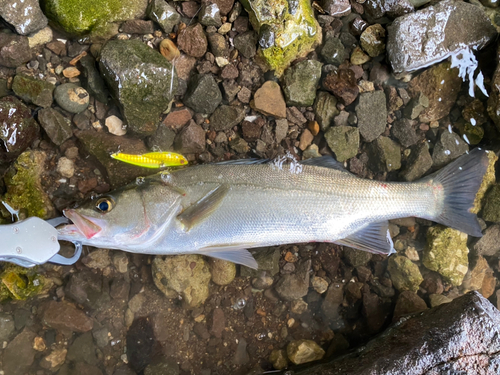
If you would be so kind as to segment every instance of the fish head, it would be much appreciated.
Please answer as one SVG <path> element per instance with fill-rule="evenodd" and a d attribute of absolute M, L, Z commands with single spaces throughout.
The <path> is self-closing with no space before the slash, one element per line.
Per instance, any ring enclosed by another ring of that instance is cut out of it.
<path fill-rule="evenodd" d="M 78 207 L 64 210 L 63 214 L 73 223 L 58 228 L 59 239 L 68 241 L 77 242 L 91 246 L 126 250 L 141 247 L 146 247 L 159 236 L 160 232 L 168 223 L 168 217 L 173 215 L 175 211 L 175 204 L 178 200 L 176 196 L 161 186 L 157 189 L 153 186 L 138 186 L 134 185 L 107 194 L 94 197 Z"/>

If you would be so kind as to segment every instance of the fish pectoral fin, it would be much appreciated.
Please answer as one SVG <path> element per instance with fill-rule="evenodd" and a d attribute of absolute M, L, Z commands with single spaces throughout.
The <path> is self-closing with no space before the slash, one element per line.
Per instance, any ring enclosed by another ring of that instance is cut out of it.
<path fill-rule="evenodd" d="M 388 221 L 384 221 L 382 222 L 372 223 L 356 232 L 344 239 L 335 241 L 337 244 L 357 249 L 374 253 L 389 255 L 395 252 L 392 239 L 391 238 L 388 227 Z"/>
<path fill-rule="evenodd" d="M 202 248 L 198 250 L 198 254 L 207 256 L 228 261 L 248 267 L 254 269 L 258 269 L 258 265 L 253 255 L 245 248 L 253 246 L 253 244 L 237 244 L 233 245 L 208 247 Z"/>
<path fill-rule="evenodd" d="M 202 198 L 179 214 L 177 218 L 185 227 L 187 232 L 194 226 L 205 219 L 212 214 L 222 201 L 229 190 L 228 185 L 220 185 Z"/>

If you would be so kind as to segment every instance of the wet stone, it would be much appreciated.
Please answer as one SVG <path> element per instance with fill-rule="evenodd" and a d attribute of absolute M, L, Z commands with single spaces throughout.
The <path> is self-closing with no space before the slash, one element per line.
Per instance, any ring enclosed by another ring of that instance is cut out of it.
<path fill-rule="evenodd" d="M 351 158 L 357 155 L 360 141 L 359 131 L 357 128 L 348 126 L 336 126 L 328 129 L 325 134 L 325 138 L 330 148 L 335 154 L 337 161 L 342 162 Z"/>
<path fill-rule="evenodd" d="M 332 64 L 337 66 L 341 64 L 348 58 L 348 54 L 344 46 L 339 38 L 328 38 L 324 43 L 320 53 L 323 58 L 328 64 Z"/>
<path fill-rule="evenodd" d="M 323 132 L 327 131 L 331 124 L 334 118 L 339 114 L 339 110 L 337 108 L 337 99 L 332 95 L 324 91 L 318 91 L 315 102 L 313 106 L 316 120 L 319 124 Z"/>
<path fill-rule="evenodd" d="M 24 330 L 11 341 L 5 349 L 3 355 L 3 371 L 7 374 L 18 375 L 22 375 L 26 373 L 34 361 L 36 351 L 33 348 L 33 341 L 36 335 L 36 334 L 28 330 Z"/>
<path fill-rule="evenodd" d="M 393 136 L 398 139 L 401 145 L 407 148 L 414 145 L 419 141 L 419 137 L 417 135 L 415 130 L 416 122 L 405 118 L 395 121 L 392 126 L 391 131 Z"/>
<path fill-rule="evenodd" d="M 350 60 L 351 64 L 356 65 L 362 65 L 368 62 L 371 58 L 359 47 L 355 47 L 352 53 L 351 52 Z"/>
<path fill-rule="evenodd" d="M 1 314 L 0 312 L 0 340 L 1 342 L 9 340 L 12 334 L 15 330 L 15 325 L 14 320 L 11 314 L 2 312 Z"/>
<path fill-rule="evenodd" d="M 178 46 L 180 50 L 184 52 L 193 57 L 199 58 L 203 56 L 207 50 L 208 44 L 206 36 L 203 30 L 202 25 L 198 23 L 187 27 L 181 31 L 178 37 Z"/>
<path fill-rule="evenodd" d="M 223 332 L 226 325 L 226 319 L 223 310 L 219 308 L 215 308 L 213 312 L 212 318 L 212 322 L 210 332 L 214 337 L 218 338 L 222 338 L 222 332 Z"/>
<path fill-rule="evenodd" d="M 211 26 L 220 27 L 222 24 L 219 6 L 215 3 L 207 2 L 203 2 L 200 11 L 198 15 L 198 19 L 201 24 L 205 26 Z"/>
<path fill-rule="evenodd" d="M 152 34 L 154 31 L 154 25 L 152 21 L 146 20 L 132 19 L 134 20 L 128 20 L 123 23 L 120 28 L 121 32 L 125 33 L 134 34 Z"/>
<path fill-rule="evenodd" d="M 214 111 L 210 118 L 210 125 L 213 130 L 218 131 L 227 130 L 239 124 L 244 119 L 245 115 L 245 109 L 239 106 L 235 106 L 221 105 Z"/>
<path fill-rule="evenodd" d="M 204 151 L 206 146 L 205 138 L 206 134 L 202 127 L 197 125 L 192 119 L 181 131 L 175 138 L 174 143 L 175 150 L 181 153 L 200 153 Z"/>
<path fill-rule="evenodd" d="M 342 303 L 344 299 L 344 295 L 343 284 L 334 282 L 329 286 L 321 305 L 321 311 L 327 320 L 331 323 L 336 321 L 340 319 L 339 308 Z"/>
<path fill-rule="evenodd" d="M 229 142 L 229 146 L 238 154 L 244 154 L 250 151 L 250 148 L 247 142 L 242 138 L 239 137 L 235 137 Z"/>
<path fill-rule="evenodd" d="M 214 258 L 209 260 L 210 268 L 212 277 L 212 281 L 217 285 L 223 286 L 231 283 L 234 279 L 236 275 L 236 266 L 232 262 Z"/>
<path fill-rule="evenodd" d="M 364 93 L 360 94 L 359 104 L 356 107 L 356 113 L 358 120 L 358 126 L 360 133 L 366 142 L 370 142 L 376 139 L 381 134 L 384 132 L 387 122 L 387 117 L 386 98 L 383 91 L 377 91 L 369 93 Z"/>
<path fill-rule="evenodd" d="M 287 356 L 286 351 L 282 349 L 280 350 L 275 349 L 270 353 L 269 358 L 269 360 L 273 366 L 274 369 L 279 370 L 285 369 L 288 365 L 288 360 Z"/>
<path fill-rule="evenodd" d="M 476 254 L 486 256 L 496 256 L 500 251 L 500 226 L 498 223 L 487 228 L 484 232 L 484 234 L 474 246 L 474 250 Z"/>
<path fill-rule="evenodd" d="M 0 0 L 0 16 L 8 23 L 13 26 L 18 34 L 22 35 L 26 35 L 37 32 L 39 30 L 47 26 L 48 21 L 41 9 L 38 1 L 34 0 L 13 1 L 5 0 Z"/>
<path fill-rule="evenodd" d="M 282 93 L 279 84 L 273 81 L 266 81 L 255 93 L 253 102 L 251 102 L 251 106 L 256 110 L 266 115 L 282 118 L 287 117 L 286 112 L 286 104 Z"/>
<path fill-rule="evenodd" d="M 320 62 L 313 60 L 305 60 L 287 69 L 284 74 L 283 79 L 283 89 L 286 100 L 286 104 L 289 106 L 309 106 L 313 105 L 316 95 L 317 86 L 321 77 L 321 69 L 322 65 Z"/>
<path fill-rule="evenodd" d="M 370 16 L 375 19 L 381 18 L 386 14 L 392 18 L 403 16 L 405 14 L 410 13 L 414 11 L 414 6 L 411 1 L 405 0 L 399 0 L 395 1 L 391 0 L 368 0 L 363 4 L 366 12 Z M 428 0 L 421 0 L 425 3 Z"/>
<path fill-rule="evenodd" d="M 297 268 L 296 272 L 292 274 L 287 274 L 281 277 L 276 284 L 275 288 L 276 292 L 280 295 L 280 297 L 286 300 L 295 300 L 301 298 L 307 294 L 309 286 L 309 279 L 310 277 L 309 270 L 311 266 L 311 261 L 309 260 L 300 264 Z"/>
<path fill-rule="evenodd" d="M 15 34 L 0 33 L 0 66 L 14 68 L 28 62 L 31 58 L 31 53 L 29 45 L 28 38 L 24 36 L 20 36 Z"/>
<path fill-rule="evenodd" d="M 191 108 L 196 112 L 206 114 L 212 114 L 222 101 L 222 95 L 218 86 L 214 78 L 211 74 L 201 74 L 193 77 L 189 82 L 187 91 L 184 96 L 183 100 L 184 104 Z"/>
<path fill-rule="evenodd" d="M 393 320 L 396 321 L 401 317 L 405 315 L 420 312 L 426 310 L 427 308 L 425 301 L 416 294 L 410 291 L 403 291 L 398 297 L 394 311 L 394 315 Z"/>
<path fill-rule="evenodd" d="M 244 121 L 243 121 L 241 125 L 243 136 L 246 141 L 254 141 L 258 139 L 260 137 L 261 133 L 262 125 L 255 121 L 254 122 Z"/>
<path fill-rule="evenodd" d="M 77 337 L 69 348 L 67 355 L 67 359 L 71 361 L 81 362 L 85 362 L 91 365 L 96 365 L 98 362 L 95 352 L 95 348 L 91 332 L 86 332 Z"/>
<path fill-rule="evenodd" d="M 433 164 L 434 167 L 440 168 L 444 166 L 453 160 L 457 158 L 468 151 L 469 149 L 468 145 L 463 141 L 459 135 L 446 129 L 442 131 L 438 141 L 435 146 L 432 154 Z"/>
<path fill-rule="evenodd" d="M 26 102 L 35 104 L 35 105 L 47 108 L 51 106 L 53 101 L 53 97 L 52 94 L 55 87 L 51 83 L 27 76 L 18 74 L 14 78 L 12 86 L 14 93 Z"/>
<path fill-rule="evenodd" d="M 174 26 L 180 22 L 180 16 L 174 7 L 168 3 L 162 0 L 152 0 L 149 5 L 147 12 L 148 18 L 160 25 L 164 32 L 168 34 L 173 30 Z"/>
<path fill-rule="evenodd" d="M 222 57 L 227 59 L 229 55 L 229 49 L 226 40 L 224 36 L 218 33 L 212 33 L 208 34 L 208 41 L 210 48 L 211 53 L 217 58 L 218 57 Z"/>
<path fill-rule="evenodd" d="M 354 267 L 364 266 L 365 265 L 372 259 L 372 254 L 368 252 L 351 248 L 345 246 L 344 251 L 344 256 L 349 264 Z"/>
<path fill-rule="evenodd" d="M 416 145 L 411 148 L 411 152 L 404 169 L 401 173 L 402 178 L 407 181 L 414 181 L 420 178 L 432 167 L 433 161 L 428 149 L 428 147 L 425 143 L 421 143 Z"/>
<path fill-rule="evenodd" d="M 58 161 L 57 165 L 56 170 L 62 177 L 66 178 L 70 178 L 74 176 L 75 170 L 75 166 L 73 161 L 72 160 L 65 157 L 61 157 Z"/>
<path fill-rule="evenodd" d="M 68 139 L 72 137 L 73 133 L 71 128 L 71 124 L 70 120 L 66 118 L 57 111 L 51 108 L 46 108 L 48 109 L 43 109 L 38 112 L 38 121 L 54 144 L 59 146 Z"/>
<path fill-rule="evenodd" d="M 423 278 L 417 265 L 404 256 L 394 255 L 389 258 L 387 269 L 391 277 L 394 287 L 400 291 L 408 290 L 414 292 L 418 291 L 419 286 L 422 282 Z"/>
<path fill-rule="evenodd" d="M 86 332 L 91 330 L 93 326 L 93 322 L 83 311 L 78 309 L 69 303 L 63 302 L 50 301 L 46 305 L 42 317 L 42 322 L 46 325 L 55 329 L 74 332 Z"/>
<path fill-rule="evenodd" d="M 90 98 L 88 92 L 84 89 L 76 84 L 70 83 L 65 83 L 61 85 L 56 87 L 54 91 L 54 98 L 58 105 L 65 110 L 71 113 L 79 113 L 83 111 L 88 107 Z"/>
<path fill-rule="evenodd" d="M 439 294 L 432 294 L 430 295 L 429 296 L 429 300 L 431 308 L 433 308 L 435 307 L 443 304 L 452 302 L 452 299 L 446 296 Z"/>
<path fill-rule="evenodd" d="M 323 349 L 315 342 L 311 340 L 295 340 L 289 343 L 287 347 L 287 355 L 290 360 L 296 365 L 310 362 L 322 359 L 325 353 Z"/>
<path fill-rule="evenodd" d="M 341 100 L 343 104 L 347 106 L 351 104 L 355 101 L 358 96 L 359 92 L 359 88 L 356 81 L 355 73 L 350 69 L 343 69 L 334 70 L 327 75 L 323 82 L 323 86 Z"/>
<path fill-rule="evenodd" d="M 485 197 L 483 208 L 482 217 L 485 221 L 495 222 L 496 223 L 500 222 L 500 184 L 495 184 L 488 192 Z"/>
<path fill-rule="evenodd" d="M 381 55 L 385 50 L 385 37 L 386 33 L 384 27 L 379 24 L 375 24 L 366 28 L 363 32 L 360 37 L 360 44 L 364 51 L 371 57 L 375 57 Z"/>
<path fill-rule="evenodd" d="M 254 57 L 256 53 L 257 49 L 256 44 L 257 46 L 257 36 L 254 31 L 247 31 L 234 37 L 234 46 L 245 58 L 249 59 Z"/>
<path fill-rule="evenodd" d="M 243 365 L 247 364 L 250 360 L 249 353 L 248 355 L 247 348 L 247 343 L 245 339 L 244 338 L 240 338 L 237 346 L 236 351 L 232 360 L 232 363 L 236 365 Z"/>
<path fill-rule="evenodd" d="M 82 72 L 80 79 L 84 88 L 88 91 L 91 96 L 95 98 L 99 101 L 105 104 L 108 102 L 108 98 L 109 92 L 105 85 L 104 81 L 96 67 L 94 58 L 89 55 L 86 55 L 79 60 Z"/>
<path fill-rule="evenodd" d="M 381 136 L 371 143 L 369 147 L 370 163 L 374 171 L 381 172 L 385 171 L 390 172 L 401 168 L 401 153 L 399 144 L 388 137 Z"/>
<path fill-rule="evenodd" d="M 323 10 L 331 16 L 336 17 L 343 17 L 349 15 L 351 12 L 351 3 L 347 0 L 325 0 L 322 5 Z"/>

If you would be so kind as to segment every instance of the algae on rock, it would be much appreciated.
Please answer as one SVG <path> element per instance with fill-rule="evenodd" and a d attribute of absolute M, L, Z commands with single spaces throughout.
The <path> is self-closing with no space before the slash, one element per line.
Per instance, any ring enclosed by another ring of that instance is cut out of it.
<path fill-rule="evenodd" d="M 488 152 L 488 156 L 489 162 L 487 170 L 484 176 L 481 184 L 476 194 L 473 207 L 470 211 L 477 214 L 481 209 L 484 205 L 484 197 L 489 188 L 494 185 L 496 180 L 495 175 L 495 165 L 498 158 L 494 152 Z"/>
<path fill-rule="evenodd" d="M 8 265 L 0 275 L 0 302 L 9 299 L 24 300 L 42 293 L 48 290 L 52 286 L 52 282 L 36 272 L 36 269 L 32 268 L 26 268 L 14 265 Z"/>
<path fill-rule="evenodd" d="M 249 14 L 250 21 L 253 27 L 259 34 L 259 56 L 263 59 L 270 70 L 274 70 L 279 77 L 294 59 L 305 56 L 321 43 L 322 35 L 321 28 L 316 20 L 309 0 L 278 0 L 274 1 L 254 0 L 242 0 L 241 3 Z"/>

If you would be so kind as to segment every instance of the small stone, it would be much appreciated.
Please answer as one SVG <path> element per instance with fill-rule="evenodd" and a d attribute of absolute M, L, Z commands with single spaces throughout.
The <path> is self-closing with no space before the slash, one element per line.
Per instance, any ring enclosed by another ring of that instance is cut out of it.
<path fill-rule="evenodd" d="M 222 69 L 221 73 L 221 77 L 224 79 L 235 79 L 239 76 L 239 72 L 237 67 L 236 66 L 232 64 L 228 64 Z"/>
<path fill-rule="evenodd" d="M 41 366 L 44 367 L 44 363 L 46 363 L 48 368 L 52 369 L 56 369 L 64 363 L 66 359 L 67 353 L 67 349 L 63 348 L 57 348 L 51 351 L 51 353 L 45 357 L 43 359 L 41 362 Z"/>
<path fill-rule="evenodd" d="M 324 278 L 316 276 L 315 275 L 312 279 L 311 284 L 315 291 L 319 293 L 320 294 L 322 294 L 327 291 L 328 287 L 328 283 Z"/>
<path fill-rule="evenodd" d="M 359 104 L 356 107 L 356 113 L 358 120 L 358 126 L 360 134 L 362 135 L 366 142 L 371 142 L 384 132 L 387 124 L 387 117 L 386 98 L 383 91 L 376 91 L 371 93 L 366 93 L 360 94 Z"/>
<path fill-rule="evenodd" d="M 82 73 L 79 78 L 80 78 L 83 87 L 87 90 L 89 94 L 100 102 L 106 104 L 108 101 L 109 92 L 100 73 L 97 69 L 95 59 L 91 56 L 87 55 L 82 57 L 79 61 L 79 63 L 81 66 Z"/>
<path fill-rule="evenodd" d="M 251 91 L 245 86 L 241 88 L 237 95 L 238 100 L 243 103 L 246 104 L 250 103 L 251 95 Z"/>
<path fill-rule="evenodd" d="M 314 361 L 322 359 L 325 353 L 325 352 L 315 341 L 309 340 L 301 339 L 303 340 L 295 340 L 289 343 L 287 347 L 287 356 L 293 363 L 297 365 Z"/>
<path fill-rule="evenodd" d="M 254 93 L 254 99 L 251 105 L 254 109 L 266 115 L 281 118 L 286 118 L 286 104 L 282 93 L 279 84 L 273 81 L 267 81 Z"/>
<path fill-rule="evenodd" d="M 256 44 L 257 46 L 257 36 L 254 31 L 248 31 L 237 35 L 234 38 L 234 46 L 245 58 L 250 59 L 254 57 L 256 53 L 257 49 Z"/>
<path fill-rule="evenodd" d="M 366 265 L 372 258 L 372 254 L 366 251 L 359 250 L 347 247 L 344 247 L 344 256 L 346 259 L 347 263 L 354 267 L 357 267 Z"/>
<path fill-rule="evenodd" d="M 322 6 L 323 10 L 331 16 L 340 18 L 349 15 L 351 12 L 351 3 L 347 0 L 325 0 Z"/>
<path fill-rule="evenodd" d="M 318 122 L 323 132 L 326 132 L 331 125 L 334 118 L 339 114 L 339 110 L 337 108 L 337 99 L 332 95 L 324 91 L 319 91 L 316 98 L 313 108 L 314 108 L 315 118 Z"/>
<path fill-rule="evenodd" d="M 194 153 L 201 153 L 205 150 L 206 144 L 205 138 L 206 136 L 205 130 L 200 126 L 196 124 L 192 119 L 181 131 L 176 137 L 174 143 L 175 149 L 179 152 L 183 154 Z"/>
<path fill-rule="evenodd" d="M 1 312 L 0 315 L 0 340 L 1 342 L 8 341 L 15 330 L 15 326 L 14 319 L 11 314 L 3 312 Z"/>
<path fill-rule="evenodd" d="M 280 297 L 286 300 L 293 300 L 301 298 L 307 294 L 309 285 L 309 270 L 311 266 L 311 259 L 302 263 L 301 262 L 297 268 L 297 271 L 293 274 L 286 274 L 280 278 L 276 284 L 275 288 L 276 292 L 280 295 Z"/>
<path fill-rule="evenodd" d="M 119 273 L 127 273 L 128 271 L 128 258 L 126 254 L 122 252 L 119 251 L 114 253 L 113 258 L 113 263 L 115 267 Z"/>
<path fill-rule="evenodd" d="M 414 292 L 418 291 L 419 286 L 422 282 L 423 278 L 417 265 L 416 265 L 406 257 L 397 255 L 394 255 L 389 258 L 388 266 L 387 269 L 391 277 L 392 282 L 395 288 L 401 291 L 409 290 Z"/>
<path fill-rule="evenodd" d="M 236 350 L 235 354 L 233 358 L 232 363 L 236 365 L 243 365 L 247 364 L 250 360 L 250 358 L 247 351 L 247 343 L 245 339 L 244 338 L 240 338 Z"/>
<path fill-rule="evenodd" d="M 110 133 L 119 136 L 121 136 L 126 134 L 126 128 L 123 124 L 123 122 L 121 119 L 114 115 L 107 117 L 105 121 L 105 125 Z"/>
<path fill-rule="evenodd" d="M 48 21 L 41 9 L 38 1 L 34 0 L 26 0 L 19 2 L 14 2 L 4 0 L 0 2 L 0 16 L 8 23 L 13 26 L 18 34 L 23 35 L 31 34 L 47 26 Z"/>
<path fill-rule="evenodd" d="M 288 123 L 287 119 L 283 118 L 281 119 L 276 119 L 276 124 L 275 133 L 276 141 L 278 144 L 287 136 L 288 130 Z"/>
<path fill-rule="evenodd" d="M 97 365 L 98 361 L 95 351 L 96 351 L 91 332 L 87 332 L 75 338 L 68 350 L 67 357 L 68 361 L 81 362 L 85 362 L 91 365 Z"/>
<path fill-rule="evenodd" d="M 210 259 L 209 263 L 211 267 L 210 268 L 212 277 L 212 281 L 216 284 L 222 286 L 230 284 L 234 279 L 236 275 L 236 267 L 234 263 L 225 260 L 217 259 Z"/>
<path fill-rule="evenodd" d="M 222 24 L 219 6 L 215 3 L 206 2 L 202 4 L 200 11 L 198 15 L 198 19 L 201 24 L 205 26 L 211 26 L 220 27 Z"/>
<path fill-rule="evenodd" d="M 154 31 L 154 25 L 152 21 L 148 20 L 130 19 L 121 24 L 121 32 L 129 34 L 152 34 Z"/>
<path fill-rule="evenodd" d="M 356 65 L 362 65 L 368 62 L 371 58 L 359 47 L 355 47 L 352 53 L 351 54 L 350 60 L 351 64 Z"/>
<path fill-rule="evenodd" d="M 37 46 L 45 44 L 49 42 L 53 39 L 53 36 L 52 29 L 48 26 L 42 29 L 34 34 L 28 36 L 29 48 L 33 48 Z"/>
<path fill-rule="evenodd" d="M 291 302 L 291 312 L 298 315 L 302 314 L 307 311 L 308 305 L 305 301 L 301 299 L 298 299 Z"/>
<path fill-rule="evenodd" d="M 109 250 L 105 249 L 98 249 L 93 251 L 82 259 L 82 261 L 87 267 L 95 269 L 103 270 L 111 264 L 111 260 L 109 254 Z"/>
<path fill-rule="evenodd" d="M 371 164 L 373 170 L 377 172 L 381 172 L 385 171 L 390 172 L 401 168 L 401 155 L 400 146 L 390 138 L 381 136 L 371 143 L 369 147 L 370 164 Z"/>
<path fill-rule="evenodd" d="M 218 30 L 217 32 L 222 35 L 224 35 L 231 31 L 232 25 L 231 23 L 227 22 L 225 22 Z"/>
<path fill-rule="evenodd" d="M 63 302 L 49 301 L 44 307 L 44 311 L 42 317 L 42 323 L 55 329 L 74 332 L 86 332 L 91 330 L 93 326 L 93 320 L 86 315 L 83 311 L 78 309 L 69 303 Z"/>
<path fill-rule="evenodd" d="M 183 51 L 189 55 L 193 57 L 200 58 L 207 52 L 208 42 L 202 27 L 201 24 L 197 23 L 196 24 L 189 26 L 184 29 L 179 33 L 177 42 L 179 49 Z"/>
<path fill-rule="evenodd" d="M 393 321 L 397 321 L 403 316 L 423 311 L 427 309 L 425 301 L 416 294 L 410 291 L 403 291 L 398 297 L 394 311 Z"/>
<path fill-rule="evenodd" d="M 180 371 L 179 366 L 175 360 L 171 358 L 162 357 L 158 360 L 154 361 L 146 366 L 144 370 L 144 375 L 179 375 Z"/>
<path fill-rule="evenodd" d="M 61 157 L 58 162 L 57 167 L 57 172 L 62 176 L 66 178 L 70 178 L 74 176 L 75 170 L 75 166 L 73 161 L 72 160 L 65 157 Z"/>
<path fill-rule="evenodd" d="M 210 124 L 211 128 L 217 131 L 227 130 L 239 124 L 243 120 L 245 116 L 245 112 L 244 108 L 237 106 L 233 106 L 221 105 L 214 111 L 210 118 Z"/>
<path fill-rule="evenodd" d="M 432 155 L 433 162 L 433 166 L 439 168 L 443 167 L 450 162 L 465 153 L 469 150 L 469 146 L 457 134 L 446 129 L 441 134 L 434 148 Z"/>
<path fill-rule="evenodd" d="M 279 271 L 279 265 L 280 253 L 278 249 L 274 247 L 269 247 L 271 248 L 262 249 L 255 253 L 253 255 L 258 265 L 258 271 L 244 266 L 241 267 L 240 272 L 240 277 L 255 277 L 259 276 L 263 273 L 271 277 L 276 275 Z"/>
<path fill-rule="evenodd" d="M 15 337 L 7 346 L 4 350 L 3 355 L 3 370 L 5 374 L 14 375 L 22 375 L 28 372 L 28 370 L 34 361 L 36 352 L 32 346 L 33 341 L 36 335 L 31 331 L 26 329 Z"/>
<path fill-rule="evenodd" d="M 286 104 L 289 106 L 309 106 L 313 105 L 316 95 L 317 86 L 321 77 L 321 68 L 323 64 L 314 60 L 305 60 L 287 69 L 283 76 L 283 89 L 286 100 Z"/>
<path fill-rule="evenodd" d="M 229 146 L 238 154 L 244 154 L 250 151 L 250 148 L 247 142 L 243 139 L 239 137 L 235 137 L 229 142 Z"/>
<path fill-rule="evenodd" d="M 179 130 L 192 119 L 192 112 L 186 107 L 185 107 L 169 112 L 165 119 L 163 120 L 162 124 L 171 129 L 177 131 Z"/>
<path fill-rule="evenodd" d="M 299 145 L 299 149 L 303 151 L 311 144 L 314 138 L 314 137 L 311 132 L 307 129 L 305 129 L 302 133 L 300 137 Z"/>
<path fill-rule="evenodd" d="M 496 224 L 487 228 L 484 232 L 483 236 L 479 240 L 474 246 L 474 250 L 477 255 L 490 256 L 496 256 L 500 251 L 500 224 Z"/>
<path fill-rule="evenodd" d="M 308 124 L 308 128 L 311 133 L 313 136 L 317 136 L 319 134 L 320 128 L 319 124 L 315 121 L 309 121 Z"/>
<path fill-rule="evenodd" d="M 395 121 L 392 126 L 391 131 L 393 136 L 398 139 L 402 146 L 407 148 L 416 144 L 420 140 L 416 133 L 415 128 L 416 122 L 405 118 L 402 119 Z"/>
<path fill-rule="evenodd" d="M 217 33 L 211 33 L 207 35 L 211 53 L 216 57 L 216 62 L 218 56 L 225 59 L 223 66 L 225 66 L 230 63 L 227 59 L 229 55 L 229 50 L 227 42 L 225 37 Z M 223 60 L 219 59 L 219 63 Z"/>
<path fill-rule="evenodd" d="M 375 57 L 381 55 L 385 50 L 385 38 L 386 32 L 382 25 L 378 24 L 373 24 L 366 28 L 363 32 L 360 37 L 360 44 L 363 49 L 367 52 L 370 57 Z"/>
<path fill-rule="evenodd" d="M 282 349 L 280 350 L 274 349 L 269 356 L 269 361 L 273 366 L 276 370 L 280 370 L 285 369 L 288 365 L 288 361 L 286 353 L 286 351 Z"/>
<path fill-rule="evenodd" d="M 72 83 L 66 83 L 56 87 L 54 91 L 54 97 L 58 105 L 65 110 L 71 113 L 79 113 L 87 109 L 89 102 L 89 96 L 88 92 L 84 89 Z"/>
<path fill-rule="evenodd" d="M 10 68 L 15 68 L 28 62 L 31 58 L 31 53 L 29 43 L 27 37 L 14 34 L 4 33 L 0 33 L 0 65 Z"/>
<path fill-rule="evenodd" d="M 14 93 L 26 102 L 35 104 L 44 108 L 50 108 L 53 102 L 53 97 L 54 85 L 44 81 L 21 74 L 17 74 L 14 78 L 12 85 L 12 89 Z"/>
<path fill-rule="evenodd" d="M 500 222 L 500 184 L 495 184 L 487 193 L 485 196 L 483 206 L 482 218 L 486 221 L 498 223 Z"/>
<path fill-rule="evenodd" d="M 247 121 L 243 121 L 241 127 L 244 139 L 251 142 L 256 140 L 260 137 L 261 133 L 262 126 L 257 121 L 251 122 Z"/>
<path fill-rule="evenodd" d="M 431 294 L 430 296 L 429 294 L 429 299 L 431 308 L 433 308 L 442 304 L 448 303 L 452 302 L 452 299 L 441 294 Z"/>
<path fill-rule="evenodd" d="M 222 95 L 218 86 L 214 78 L 211 74 L 201 74 L 193 77 L 189 82 L 187 91 L 184 96 L 183 100 L 184 104 L 191 108 L 196 112 L 206 114 L 212 114 L 222 101 Z"/>
<path fill-rule="evenodd" d="M 429 151 L 427 144 L 422 143 L 416 145 L 411 148 L 411 152 L 406 164 L 406 168 L 401 172 L 401 176 L 404 180 L 409 181 L 413 181 L 418 179 L 422 177 L 432 166 L 433 162 L 431 157 Z"/>
<path fill-rule="evenodd" d="M 167 38 L 161 41 L 159 46 L 159 50 L 162 55 L 169 61 L 172 61 L 181 55 L 179 50 L 173 41 Z"/>
<path fill-rule="evenodd" d="M 78 76 L 82 73 L 75 67 L 67 67 L 69 68 L 65 68 L 62 72 L 65 78 L 73 78 Z"/>
<path fill-rule="evenodd" d="M 359 88 L 357 84 L 355 74 L 352 69 L 348 69 L 342 68 L 343 69 L 334 70 L 329 73 L 326 77 L 323 82 L 324 87 L 328 90 L 332 92 L 335 96 L 341 99 L 342 103 L 346 106 L 351 104 L 355 101 L 358 96 L 359 92 Z"/>
<path fill-rule="evenodd" d="M 328 129 L 325 134 L 325 138 L 328 144 L 328 145 L 335 154 L 337 161 L 342 162 L 356 156 L 358 152 L 360 139 L 358 128 L 347 126 L 336 126 Z"/>
<path fill-rule="evenodd" d="M 321 50 L 320 54 L 328 64 L 332 64 L 338 66 L 342 64 L 344 60 L 348 58 L 348 54 L 346 51 L 344 46 L 339 38 L 328 38 L 325 42 Z"/>
<path fill-rule="evenodd" d="M 152 0 L 149 4 L 147 11 L 148 18 L 160 25 L 164 32 L 168 34 L 172 32 L 173 28 L 179 23 L 181 18 L 179 14 L 175 8 L 165 1 L 161 0 Z"/>
<path fill-rule="evenodd" d="M 42 109 L 38 112 L 38 121 L 45 131 L 53 143 L 59 146 L 67 140 L 73 136 L 73 134 L 70 120 L 62 115 L 54 109 L 50 108 Z"/>

